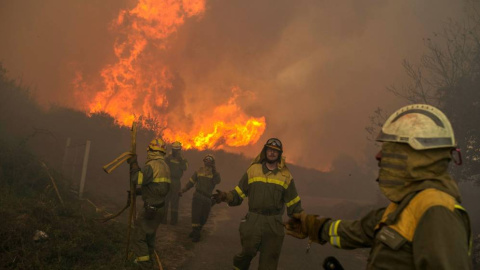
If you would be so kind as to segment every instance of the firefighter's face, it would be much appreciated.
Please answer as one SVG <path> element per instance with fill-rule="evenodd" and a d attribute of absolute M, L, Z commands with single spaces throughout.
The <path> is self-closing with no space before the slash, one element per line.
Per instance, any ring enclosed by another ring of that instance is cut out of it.
<path fill-rule="evenodd" d="M 266 157 L 268 162 L 274 162 L 278 160 L 280 153 L 279 151 L 268 147 L 266 149 Z"/>
<path fill-rule="evenodd" d="M 214 159 L 210 157 L 207 157 L 203 159 L 204 163 L 205 166 L 208 167 L 213 167 L 214 163 Z"/>

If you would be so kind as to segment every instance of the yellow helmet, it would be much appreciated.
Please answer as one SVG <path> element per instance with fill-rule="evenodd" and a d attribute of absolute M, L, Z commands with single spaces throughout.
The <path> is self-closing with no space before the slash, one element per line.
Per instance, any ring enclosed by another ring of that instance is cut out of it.
<path fill-rule="evenodd" d="M 172 143 L 172 149 L 178 149 L 178 150 L 182 149 L 182 144 L 178 141 L 176 141 Z"/>
<path fill-rule="evenodd" d="M 454 147 L 456 146 L 453 129 L 447 117 L 438 109 L 430 105 L 422 104 L 415 104 L 403 107 L 398 110 L 389 117 L 383 126 L 376 140 L 382 142 L 392 142 L 409 144 L 414 150 L 419 150 Z"/>
<path fill-rule="evenodd" d="M 164 141 L 160 138 L 156 138 L 151 141 L 147 148 L 147 151 L 160 151 L 164 153 L 166 153 L 166 145 Z"/>

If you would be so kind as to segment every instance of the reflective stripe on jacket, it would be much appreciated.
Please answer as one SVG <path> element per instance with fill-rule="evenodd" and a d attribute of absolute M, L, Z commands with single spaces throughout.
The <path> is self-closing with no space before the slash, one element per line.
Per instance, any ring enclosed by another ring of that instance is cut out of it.
<path fill-rule="evenodd" d="M 361 219 L 353 221 L 343 220 L 328 221 L 322 229 L 320 242 L 328 242 L 337 248 L 350 249 L 364 247 L 372 247 L 368 261 L 367 269 L 471 269 L 470 248 L 471 230 L 467 213 L 455 201 L 450 195 L 436 189 L 427 189 L 420 192 L 399 212 L 394 212 L 399 206 L 391 203 L 387 209 L 383 208 L 371 212 Z"/>
<path fill-rule="evenodd" d="M 264 164 L 258 163 L 254 163 L 249 168 L 236 187 L 231 192 L 233 195 L 233 201 L 228 204 L 232 206 L 241 204 L 244 198 L 248 197 L 249 210 L 256 213 L 273 213 L 282 214 L 286 205 L 288 214 L 298 213 L 302 211 L 300 197 L 299 197 L 290 171 L 285 166 L 281 171 L 280 169 L 270 170 Z"/>

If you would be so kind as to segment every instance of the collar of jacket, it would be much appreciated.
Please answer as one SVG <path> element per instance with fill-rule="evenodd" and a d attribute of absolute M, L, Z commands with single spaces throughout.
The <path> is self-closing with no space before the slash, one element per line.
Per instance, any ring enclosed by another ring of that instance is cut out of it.
<path fill-rule="evenodd" d="M 154 160 L 161 159 L 163 160 L 165 156 L 165 154 L 158 151 L 147 151 L 147 159 L 146 163 L 148 163 L 150 161 Z"/>

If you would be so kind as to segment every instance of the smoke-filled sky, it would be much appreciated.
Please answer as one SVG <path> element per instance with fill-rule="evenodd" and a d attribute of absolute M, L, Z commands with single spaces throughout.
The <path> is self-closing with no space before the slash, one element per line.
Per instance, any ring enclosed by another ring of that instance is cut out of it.
<path fill-rule="evenodd" d="M 233 88 L 242 90 L 235 102 L 241 109 L 240 113 L 257 118 L 265 117 L 266 129 L 256 144 L 238 148 L 226 146 L 225 150 L 255 156 L 268 137 L 278 137 L 283 141 L 287 160 L 303 166 L 326 170 L 337 157 L 348 155 L 360 162 L 364 161 L 366 152 L 374 152 L 372 143 L 367 141 L 365 128 L 369 123 L 369 115 L 378 107 L 388 108 L 390 113 L 404 103 L 385 90 L 388 85 L 401 84 L 405 77 L 401 64 L 404 58 L 416 61 L 424 50 L 422 39 L 440 31 L 447 20 L 461 18 L 464 1 L 446 0 L 343 0 L 339 1 L 305 0 L 234 0 L 228 1 L 208 0 L 193 4 L 195 0 L 167 0 L 164 6 L 181 6 L 184 14 L 164 37 L 149 39 L 141 57 L 148 60 L 141 71 L 152 73 L 152 78 L 163 77 L 160 67 L 168 69 L 167 105 L 161 112 L 169 115 L 168 121 L 172 127 L 185 129 L 215 112 L 215 108 L 231 100 Z M 127 37 L 127 29 L 113 26 L 122 11 L 138 8 L 138 0 L 71 1 L 55 0 L 5 0 L 0 2 L 0 60 L 12 78 L 21 79 L 23 85 L 29 86 L 39 102 L 45 105 L 56 104 L 86 111 L 86 101 L 105 89 L 100 72 L 119 63 L 113 47 Z M 191 12 L 200 5 L 205 8 L 200 12 Z M 133 15 L 124 20 L 133 20 Z"/>

